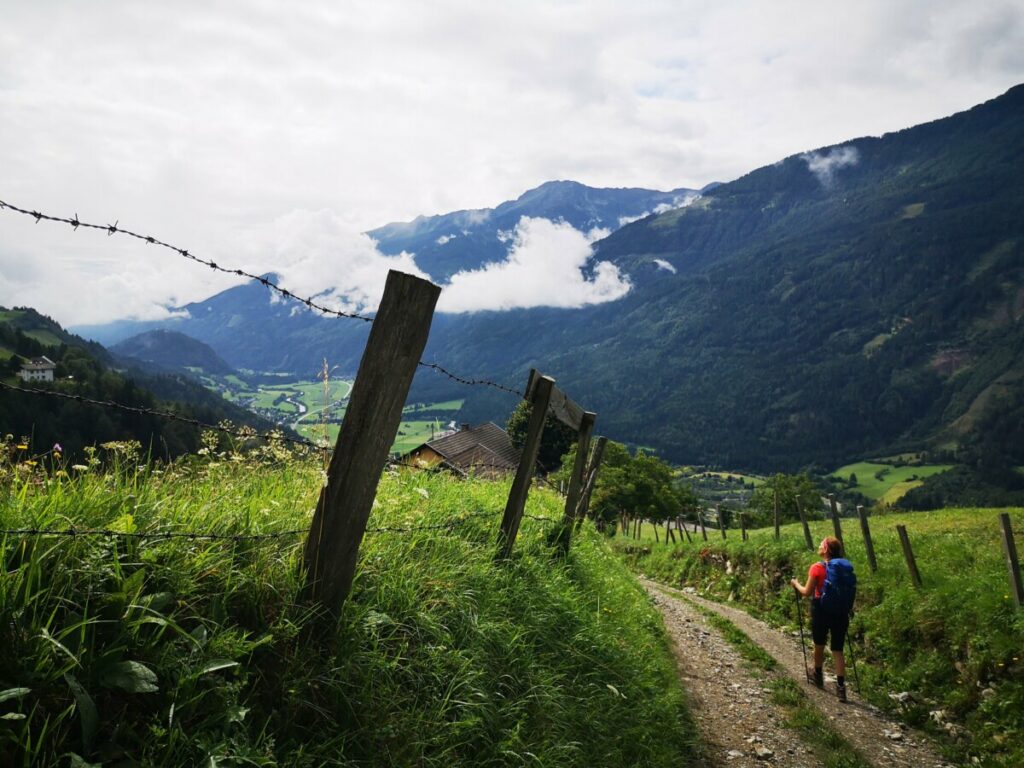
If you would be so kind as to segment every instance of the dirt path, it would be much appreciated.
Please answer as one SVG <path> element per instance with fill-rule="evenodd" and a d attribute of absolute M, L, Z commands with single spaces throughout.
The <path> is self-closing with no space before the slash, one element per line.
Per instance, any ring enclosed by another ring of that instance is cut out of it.
<path fill-rule="evenodd" d="M 819 707 L 833 726 L 869 761 L 879 768 L 947 768 L 948 764 L 925 736 L 891 719 L 860 700 L 848 684 L 850 703 L 841 705 L 834 694 L 834 679 L 827 676 L 824 692 L 806 684 L 800 642 L 749 616 L 745 612 L 642 579 L 643 583 L 665 618 L 666 627 L 675 642 L 680 672 L 707 747 L 704 766 L 739 768 L 768 764 L 795 768 L 820 764 L 794 731 L 781 725 L 786 717 L 772 704 L 763 684 L 721 635 L 694 606 L 704 607 L 731 621 L 779 663 L 781 672 L 800 683 L 810 702 Z"/>

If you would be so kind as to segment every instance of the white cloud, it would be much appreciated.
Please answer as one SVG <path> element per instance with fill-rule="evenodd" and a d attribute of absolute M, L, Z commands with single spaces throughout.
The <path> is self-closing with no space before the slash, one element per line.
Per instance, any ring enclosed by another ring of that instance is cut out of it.
<path fill-rule="evenodd" d="M 995 96 L 1024 78 L 1024 7 L 1012 0 L 922 0 L 827 3 L 685 0 L 496 3 L 310 0 L 296 6 L 186 0 L 173 4 L 102 0 L 94 3 L 6 3 L 0 33 L 0 154 L 4 199 L 31 208 L 103 222 L 116 220 L 224 263 L 238 262 L 237 234 L 251 232 L 291 210 L 333 209 L 353 232 L 423 215 L 495 205 L 547 180 L 572 178 L 594 186 L 699 187 L 712 180 L 726 181 L 779 158 L 938 118 Z M 237 282 L 143 246 L 85 234 L 43 235 L 44 224 L 21 227 L 0 210 L 0 304 L 31 303 L 65 323 L 160 314 L 162 305 L 200 299 Z M 466 222 L 486 217 L 486 211 L 469 211 Z"/>
<path fill-rule="evenodd" d="M 834 148 L 826 153 L 815 152 L 805 153 L 800 156 L 807 164 L 809 170 L 825 188 L 831 188 L 835 181 L 835 175 L 840 169 L 851 166 L 856 165 L 859 160 L 859 153 L 856 147 L 850 146 Z"/>
<path fill-rule="evenodd" d="M 436 244 L 441 245 L 445 245 L 449 242 L 458 236 L 455 234 L 446 235 L 448 234 L 439 236 L 436 240 Z"/>
<path fill-rule="evenodd" d="M 675 196 L 671 202 L 662 203 L 655 206 L 653 210 L 644 212 L 635 216 L 626 216 L 620 217 L 618 221 L 619 227 L 632 223 L 653 214 L 660 214 L 680 208 L 686 207 L 690 205 L 702 196 L 698 193 L 692 193 L 684 195 Z"/>
<path fill-rule="evenodd" d="M 662 259 L 658 258 L 654 259 L 654 263 L 661 269 L 669 272 L 673 274 L 677 274 L 677 270 L 669 261 Z"/>
<path fill-rule="evenodd" d="M 600 262 L 594 265 L 592 277 L 583 273 L 593 255 L 592 241 L 597 232 L 581 233 L 565 222 L 553 222 L 546 219 L 523 217 L 516 228 L 506 261 L 488 264 L 480 269 L 456 273 L 443 289 L 438 306 L 441 312 L 468 312 L 491 309 L 509 309 L 541 306 L 574 307 L 614 300 L 626 294 L 630 288 L 629 280 L 610 262 Z"/>

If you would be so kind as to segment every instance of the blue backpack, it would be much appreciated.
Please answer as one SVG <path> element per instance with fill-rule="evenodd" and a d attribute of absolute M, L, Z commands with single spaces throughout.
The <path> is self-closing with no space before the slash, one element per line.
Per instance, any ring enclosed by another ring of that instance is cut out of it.
<path fill-rule="evenodd" d="M 835 558 L 828 561 L 821 561 L 826 570 L 825 581 L 821 589 L 821 595 L 818 601 L 818 607 L 829 614 L 837 616 L 847 616 L 852 611 L 856 595 L 857 582 L 852 563 L 844 558 Z"/>

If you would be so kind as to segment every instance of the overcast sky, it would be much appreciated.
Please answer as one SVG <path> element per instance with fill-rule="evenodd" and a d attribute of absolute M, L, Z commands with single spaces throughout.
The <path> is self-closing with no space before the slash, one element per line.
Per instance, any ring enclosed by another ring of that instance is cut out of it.
<path fill-rule="evenodd" d="M 788 155 L 941 117 L 996 96 L 1024 79 L 1024 3 L 972 0 L 822 2 L 654 0 L 455 2 L 68 2 L 0 0 L 0 200 L 50 213 L 120 224 L 162 238 L 225 265 L 318 276 L 326 287 L 353 284 L 369 304 L 388 266 L 415 269 L 415 255 L 384 259 L 359 232 L 393 221 L 461 209 L 493 206 L 549 179 L 574 179 L 593 186 L 693 187 L 730 179 Z M 232 283 L 166 252 L 121 238 L 39 223 L 0 210 L 0 305 L 33 305 L 65 324 L 160 316 L 166 306 L 203 298 Z M 555 267 L 560 278 L 579 276 L 578 302 L 613 298 L 628 288 L 628 276 L 603 272 L 586 286 L 578 269 L 586 262 L 590 236 L 542 222 L 525 221 L 509 243 L 510 261 L 495 271 L 503 283 L 524 279 L 548 262 L 529 251 L 568 253 Z M 452 283 L 472 290 L 478 277 L 468 273 Z"/>

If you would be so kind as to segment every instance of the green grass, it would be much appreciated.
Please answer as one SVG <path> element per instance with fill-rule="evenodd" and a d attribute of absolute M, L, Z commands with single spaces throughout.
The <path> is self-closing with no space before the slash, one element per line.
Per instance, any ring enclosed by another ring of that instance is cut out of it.
<path fill-rule="evenodd" d="M 913 724 L 928 727 L 931 710 L 944 709 L 970 730 L 972 737 L 968 743 L 954 746 L 961 758 L 976 754 L 996 767 L 1024 765 L 1024 612 L 1013 605 L 1002 549 L 998 513 L 1006 510 L 960 509 L 871 517 L 871 528 L 880 570 L 871 574 L 856 521 L 843 519 L 848 555 L 857 568 L 859 579 L 858 607 L 852 630 L 858 650 L 865 695 L 877 705 L 891 710 L 896 706 L 888 697 L 889 692 L 910 691 L 915 699 L 897 713 Z M 733 530 L 727 543 L 716 534 L 707 542 L 670 546 L 644 541 L 641 547 L 622 537 L 615 544 L 632 566 L 651 577 L 676 586 L 690 584 L 713 598 L 734 600 L 760 617 L 780 624 L 795 625 L 793 593 L 787 582 L 795 574 L 803 580 L 816 556 L 804 549 L 800 525 L 786 525 L 776 543 L 771 529 L 751 530 L 749 542 L 741 542 Z M 895 530 L 895 524 L 906 524 L 924 584 L 920 591 L 912 586 Z M 1010 509 L 1019 545 L 1024 539 L 1024 509 Z M 815 542 L 832 531 L 830 522 L 814 521 L 810 524 Z"/>
<path fill-rule="evenodd" d="M 856 474 L 857 484 L 851 488 L 874 501 L 882 500 L 891 504 L 911 488 L 921 484 L 922 479 L 948 470 L 953 465 L 936 465 L 896 466 L 873 462 L 860 462 L 843 466 L 831 473 L 831 477 L 837 477 L 845 481 L 852 474 Z M 899 495 L 894 495 L 893 490 Z"/>
<path fill-rule="evenodd" d="M 429 525 L 487 511 L 450 531 L 367 533 L 351 596 L 336 623 L 323 622 L 299 598 L 301 536 L 274 541 L 140 540 L 114 537 L 57 538 L 9 536 L 0 540 L 4 566 L 0 586 L 0 765 L 9 766 L 85 765 L 104 765 L 473 766 L 686 766 L 694 758 L 693 730 L 660 618 L 639 587 L 597 534 L 582 535 L 566 560 L 556 559 L 546 544 L 548 523 L 525 519 L 512 561 L 495 562 L 495 538 L 509 485 L 484 481 L 458 482 L 441 474 L 386 474 L 370 522 L 371 528 Z M 224 452 L 140 472 L 137 458 L 123 452 L 106 473 L 96 466 L 68 477 L 44 476 L 37 467 L 4 465 L 0 493 L 0 526 L 256 534 L 306 527 L 321 484 L 316 460 L 296 460 L 275 449 L 253 458 Z M 536 490 L 529 495 L 528 515 L 559 518 L 559 498 Z"/>

